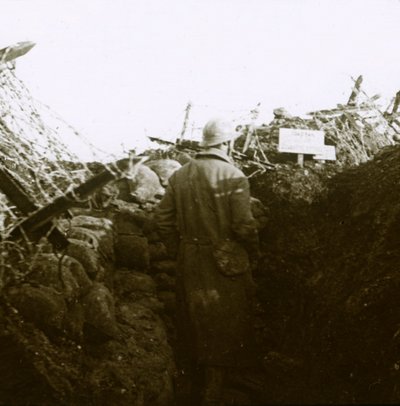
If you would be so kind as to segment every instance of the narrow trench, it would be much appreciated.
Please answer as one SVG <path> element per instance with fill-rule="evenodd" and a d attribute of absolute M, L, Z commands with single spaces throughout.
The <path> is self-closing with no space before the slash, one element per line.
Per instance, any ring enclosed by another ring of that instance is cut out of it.
<path fill-rule="evenodd" d="M 355 198 L 351 208 L 348 197 L 357 172 L 345 173 L 332 187 L 331 195 L 312 204 L 304 199 L 291 199 L 274 192 L 271 185 L 280 184 L 271 175 L 254 185 L 254 195 L 264 202 L 268 220 L 260 231 L 262 258 L 254 273 L 258 299 L 254 302 L 255 327 L 260 365 L 259 369 L 231 371 L 224 387 L 225 404 L 231 406 L 282 404 L 328 404 L 395 403 L 399 396 L 397 385 L 399 375 L 398 260 L 398 227 L 400 215 L 395 186 L 389 185 L 368 209 L 364 198 L 373 183 L 368 180 L 365 168 L 359 175 L 367 192 L 361 193 L 362 205 Z M 176 264 L 169 259 L 152 225 L 151 212 L 122 202 L 96 218 L 89 209 L 77 209 L 72 220 L 68 220 L 73 248 L 70 252 L 85 265 L 81 271 L 69 258 L 66 265 L 75 275 L 64 274 L 63 284 L 53 277 L 53 271 L 59 272 L 59 261 L 46 251 L 36 265 L 40 271 L 27 285 L 14 287 L 9 298 L 17 311 L 12 320 L 14 328 L 0 335 L 0 372 L 4 378 L 0 390 L 0 403 L 13 405 L 28 404 L 108 405 L 173 406 L 189 405 L 182 370 L 174 371 L 174 360 L 177 367 L 184 348 L 177 340 L 174 277 Z M 59 324 L 58 311 L 67 312 L 68 325 Z M 78 239 L 92 242 L 98 240 L 98 253 Z M 90 341 L 89 336 L 97 337 L 100 329 L 106 338 L 101 342 Z M 377 203 L 386 204 L 375 222 Z M 65 304 L 55 290 L 67 290 Z M 385 173 L 372 166 L 371 173 Z M 311 177 L 298 178 L 299 183 Z M 79 277 L 79 283 L 73 283 L 74 277 Z M 177 374 L 173 385 L 172 373 Z M 107 224 L 112 220 L 114 230 Z M 392 158 L 398 160 L 397 151 Z"/>

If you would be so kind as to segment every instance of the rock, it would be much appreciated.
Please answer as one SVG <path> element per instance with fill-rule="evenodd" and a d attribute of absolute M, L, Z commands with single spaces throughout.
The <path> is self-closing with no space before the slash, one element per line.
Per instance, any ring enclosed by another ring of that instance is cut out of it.
<path fill-rule="evenodd" d="M 162 260 L 168 259 L 168 254 L 166 248 L 164 244 L 160 242 L 154 242 L 150 244 L 149 245 L 149 254 L 150 262 L 154 262 Z"/>
<path fill-rule="evenodd" d="M 82 241 L 87 243 L 92 249 L 97 250 L 99 249 L 99 242 L 96 235 L 94 231 L 83 227 L 73 227 L 69 229 L 68 229 L 66 234 L 68 239 L 73 239 Z"/>
<path fill-rule="evenodd" d="M 175 278 L 165 273 L 159 273 L 154 276 L 155 283 L 157 284 L 157 288 L 160 290 L 174 290 L 175 288 Z"/>
<path fill-rule="evenodd" d="M 89 330 L 91 334 L 99 333 L 100 335 L 111 338 L 119 338 L 120 332 L 115 317 L 115 309 L 113 296 L 109 290 L 102 283 L 94 282 L 90 291 L 82 300 L 85 316 L 85 322 L 90 326 Z"/>
<path fill-rule="evenodd" d="M 139 235 L 123 235 L 119 234 L 116 243 L 115 248 L 116 262 L 119 266 L 124 267 L 136 269 L 148 269 L 149 265 L 149 257 L 148 242 L 146 238 Z"/>
<path fill-rule="evenodd" d="M 154 296 L 146 296 L 141 298 L 134 302 L 140 304 L 158 314 L 162 314 L 165 309 L 163 303 Z"/>
<path fill-rule="evenodd" d="M 163 261 L 159 261 L 152 263 L 151 270 L 151 274 L 164 273 L 174 276 L 176 272 L 176 265 L 177 267 L 176 261 L 170 260 L 161 260 Z"/>
<path fill-rule="evenodd" d="M 139 203 L 129 202 L 119 199 L 115 199 L 113 202 L 112 206 L 116 208 L 117 210 L 121 211 L 126 210 L 132 212 L 136 212 L 134 211 L 141 210 L 140 207 Z"/>
<path fill-rule="evenodd" d="M 138 291 L 147 293 L 154 294 L 156 290 L 156 285 L 154 281 L 150 276 L 140 272 L 124 270 L 123 271 L 119 270 L 120 271 L 116 272 L 114 282 L 116 290 L 120 296 L 125 296 Z"/>
<path fill-rule="evenodd" d="M 94 279 L 99 272 L 101 272 L 102 268 L 99 260 L 99 256 L 97 252 L 86 242 L 80 240 L 69 238 L 69 244 L 66 250 L 66 254 L 75 259 L 82 264 L 84 269 L 91 279 Z"/>
<path fill-rule="evenodd" d="M 92 283 L 79 262 L 73 258 L 66 256 L 58 258 L 53 254 L 38 254 L 32 264 L 29 276 L 29 281 L 38 283 L 38 284 L 56 289 L 58 292 L 63 293 L 65 297 L 70 299 L 78 297 L 86 293 L 90 288 Z"/>
<path fill-rule="evenodd" d="M 98 252 L 103 262 L 108 263 L 115 262 L 114 241 L 114 233 L 103 229 L 104 230 L 92 230 L 99 242 Z"/>
<path fill-rule="evenodd" d="M 79 341 L 82 337 L 85 320 L 85 312 L 83 306 L 80 302 L 76 300 L 76 301 L 69 303 L 68 304 L 67 316 L 65 319 L 65 329 L 68 335 L 74 339 Z"/>
<path fill-rule="evenodd" d="M 134 179 L 130 179 L 128 183 L 130 192 L 131 200 L 138 203 L 142 204 L 151 201 L 155 201 L 159 198 L 164 195 L 164 189 L 161 185 L 160 181 L 156 173 L 148 167 L 144 165 L 140 165 L 138 169 L 137 168 L 137 173 Z"/>
<path fill-rule="evenodd" d="M 83 227 L 72 227 L 67 233 L 67 237 L 87 242 L 94 249 L 98 252 L 103 263 L 110 262 L 114 262 L 115 258 L 114 247 L 114 236 L 112 232 L 105 229 L 100 229 L 96 230 Z"/>
<path fill-rule="evenodd" d="M 163 187 L 167 187 L 168 183 L 168 180 L 172 174 L 182 166 L 178 161 L 170 159 L 159 159 L 161 160 L 150 161 L 146 162 L 146 166 L 150 167 L 158 176 Z"/>
<path fill-rule="evenodd" d="M 67 309 L 63 295 L 52 287 L 44 286 L 36 287 L 25 284 L 21 286 L 12 288 L 8 291 L 7 296 L 11 304 L 21 313 L 23 317 L 32 322 L 45 331 L 51 330 L 55 328 L 59 330 L 63 329 L 63 324 Z"/>
<path fill-rule="evenodd" d="M 127 324 L 135 328 L 138 324 L 138 321 L 143 322 L 155 322 L 156 317 L 152 311 L 141 304 L 135 303 L 129 302 L 131 303 L 125 303 L 117 307 L 117 311 L 118 317 L 122 323 Z"/>
<path fill-rule="evenodd" d="M 103 231 L 105 230 L 113 232 L 113 222 L 109 219 L 83 215 L 79 215 L 71 218 L 71 227 L 83 227 L 94 230 L 98 230 Z"/>
<path fill-rule="evenodd" d="M 113 218 L 117 235 L 118 234 L 135 234 L 142 235 L 145 228 L 150 226 L 149 225 L 150 220 L 148 215 L 139 209 L 135 209 L 131 210 L 127 209 L 122 209 L 114 214 Z"/>
<path fill-rule="evenodd" d="M 81 263 L 75 259 L 66 255 L 63 260 L 63 264 L 69 269 L 72 275 L 78 284 L 79 288 L 79 296 L 84 295 L 88 292 L 92 285 L 92 282 L 85 271 Z"/>

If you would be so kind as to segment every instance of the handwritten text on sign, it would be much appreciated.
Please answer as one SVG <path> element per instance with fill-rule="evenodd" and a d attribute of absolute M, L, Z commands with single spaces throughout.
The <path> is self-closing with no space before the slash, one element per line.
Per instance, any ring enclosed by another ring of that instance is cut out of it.
<path fill-rule="evenodd" d="M 284 152 L 302 154 L 322 154 L 324 151 L 324 131 L 319 131 L 298 129 L 294 129 L 280 128 L 279 139 L 278 152 Z"/>

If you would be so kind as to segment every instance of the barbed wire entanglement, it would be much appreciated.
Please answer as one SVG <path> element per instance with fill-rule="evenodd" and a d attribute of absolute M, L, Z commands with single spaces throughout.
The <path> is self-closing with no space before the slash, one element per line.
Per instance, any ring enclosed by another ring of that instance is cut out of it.
<path fill-rule="evenodd" d="M 93 159 L 91 162 L 97 162 L 96 158 L 100 156 L 92 145 L 78 132 L 49 107 L 35 99 L 25 85 L 17 76 L 11 63 L 0 65 L 0 168 L 12 177 L 13 181 L 22 189 L 36 207 L 42 207 L 76 188 L 93 175 L 92 167 L 88 168 L 88 164 L 71 151 L 61 138 L 71 141 L 72 137 L 79 138 L 91 151 Z M 3 239 L 21 218 L 21 214 L 4 193 L 0 190 L 0 235 Z M 115 161 L 115 156 L 110 155 L 106 158 L 109 163 Z M 105 164 L 113 173 L 114 169 L 109 164 Z M 104 161 L 104 152 L 100 161 Z"/>
<path fill-rule="evenodd" d="M 383 113 L 377 104 L 378 96 L 369 97 L 364 91 L 359 90 L 357 96 L 350 102 L 346 104 L 338 104 L 336 108 L 316 111 L 308 113 L 308 117 L 304 118 L 293 116 L 283 108 L 275 109 L 273 122 L 255 128 L 262 147 L 270 158 L 277 153 L 277 148 L 280 128 L 291 128 L 317 130 L 324 131 L 326 144 L 335 146 L 337 158 L 335 162 L 346 165 L 357 165 L 370 159 L 381 149 L 387 146 L 393 145 L 400 132 L 400 127 L 394 119 L 398 116 L 397 112 Z"/>
<path fill-rule="evenodd" d="M 16 75 L 14 63 L 0 63 L 0 169 L 1 173 L 0 198 L 0 291 L 11 280 L 16 280 L 21 273 L 20 265 L 26 262 L 27 255 L 36 255 L 42 249 L 40 244 L 32 243 L 26 238 L 22 239 L 29 244 L 21 246 L 10 238 L 14 229 L 21 229 L 24 238 L 24 230 L 18 226 L 32 214 L 48 206 L 59 198 L 65 198 L 81 202 L 74 191 L 90 178 L 107 169 L 115 177 L 121 176 L 121 169 L 115 165 L 116 157 L 98 150 L 48 106 L 34 99 L 27 87 Z M 76 138 L 89 149 L 93 159 L 85 161 L 72 152 L 63 140 L 71 141 Z M 96 192 L 90 199 L 85 197 L 85 204 L 96 207 Z M 47 234 L 53 231 L 54 225 Z M 10 193 L 10 187 L 14 194 Z"/>
<path fill-rule="evenodd" d="M 42 206 L 50 202 L 56 197 L 64 194 L 66 190 L 79 184 L 88 176 L 89 171 L 86 165 L 80 161 L 57 136 L 58 128 L 50 125 L 44 121 L 38 109 L 38 105 L 23 82 L 17 78 L 14 69 L 4 68 L 0 70 L 0 166 L 7 171 L 36 205 Z M 7 197 L 3 195 L 0 201 L 0 211 L 3 217 L 0 226 L 0 231 L 3 233 L 18 220 L 14 206 L 7 201 Z"/>

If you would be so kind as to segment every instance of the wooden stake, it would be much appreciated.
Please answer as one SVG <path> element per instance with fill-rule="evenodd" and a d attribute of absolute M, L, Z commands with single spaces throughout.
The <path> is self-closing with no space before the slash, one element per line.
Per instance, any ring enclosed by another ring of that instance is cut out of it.
<path fill-rule="evenodd" d="M 255 122 L 259 115 L 259 108 L 261 104 L 260 101 L 254 109 L 250 111 L 251 117 L 251 122 L 248 129 L 248 133 L 247 133 L 245 142 L 243 147 L 242 152 L 245 153 L 249 147 L 251 142 L 251 139 L 256 132 L 255 129 Z"/>
<path fill-rule="evenodd" d="M 392 114 L 393 114 L 397 113 L 400 103 L 400 91 L 398 91 L 396 95 L 392 111 L 391 115 Z"/>
<path fill-rule="evenodd" d="M 356 105 L 356 99 L 359 93 L 361 85 L 363 80 L 363 76 L 361 75 L 360 75 L 355 82 L 355 84 L 352 92 L 350 96 L 347 104 L 350 105 Z"/>
<path fill-rule="evenodd" d="M 248 130 L 246 137 L 246 138 L 242 151 L 244 153 L 246 152 L 250 145 L 251 139 L 253 135 L 254 131 L 254 127 L 253 124 L 250 124 Z"/>
<path fill-rule="evenodd" d="M 190 102 L 189 101 L 185 110 L 185 116 L 183 125 L 181 133 L 179 138 L 177 142 L 177 144 L 181 143 L 182 139 L 183 140 L 187 130 L 189 119 L 189 115 L 192 107 L 192 103 Z"/>
<path fill-rule="evenodd" d="M 297 162 L 300 167 L 303 167 L 304 161 L 304 154 L 297 154 Z"/>

